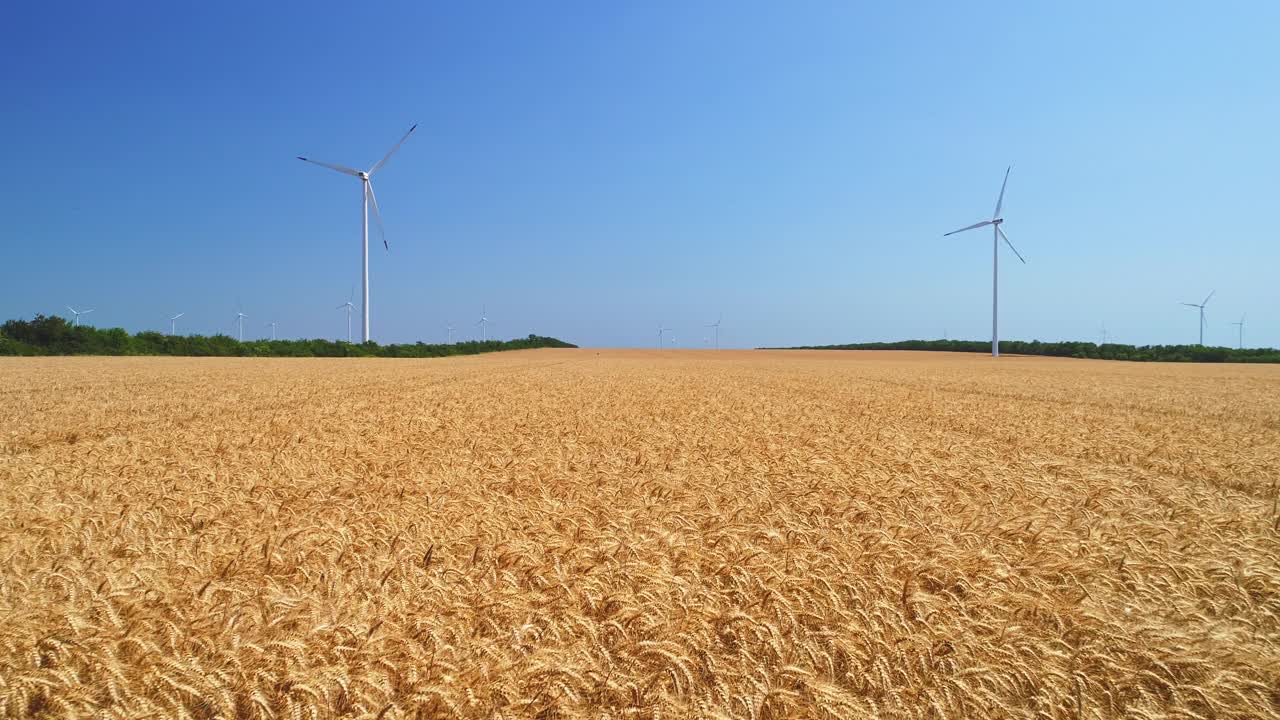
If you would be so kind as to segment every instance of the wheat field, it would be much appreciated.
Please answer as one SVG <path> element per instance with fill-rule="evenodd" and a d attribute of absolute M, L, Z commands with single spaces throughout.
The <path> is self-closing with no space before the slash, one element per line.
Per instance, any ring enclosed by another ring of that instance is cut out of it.
<path fill-rule="evenodd" d="M 1280 367 L 1117 364 L 1059 359 L 904 353 L 542 350 L 439 360 L 60 358 L 0 360 L 0 717 L 189 718 L 1163 718 L 1280 718 Z"/>

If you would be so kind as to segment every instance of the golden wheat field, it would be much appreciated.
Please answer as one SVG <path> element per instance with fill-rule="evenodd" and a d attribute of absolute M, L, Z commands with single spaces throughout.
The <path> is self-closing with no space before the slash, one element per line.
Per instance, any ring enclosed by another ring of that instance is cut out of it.
<path fill-rule="evenodd" d="M 1125 364 L 1037 358 L 871 352 L 698 352 L 542 350 L 438 360 L 84 358 L 0 359 L 0 716 L 158 718 L 960 718 L 1280 718 L 1280 367 Z"/>

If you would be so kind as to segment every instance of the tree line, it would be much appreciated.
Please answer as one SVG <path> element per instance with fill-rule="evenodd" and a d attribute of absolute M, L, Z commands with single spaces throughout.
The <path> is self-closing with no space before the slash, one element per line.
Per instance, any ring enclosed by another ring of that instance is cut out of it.
<path fill-rule="evenodd" d="M 147 355 L 271 357 L 386 357 L 419 358 L 477 354 L 486 352 L 540 348 L 573 348 L 578 346 L 553 338 L 530 334 L 527 338 L 510 340 L 469 341 L 450 344 L 404 344 L 350 343 L 321 339 L 299 340 L 256 340 L 242 342 L 225 335 L 168 335 L 151 330 L 130 334 L 122 328 L 100 329 L 89 326 L 77 326 L 58 316 L 37 315 L 31 320 L 10 320 L 0 325 L 0 355 L 20 356 L 67 355 Z"/>
<path fill-rule="evenodd" d="M 1251 348 L 1239 349 L 1193 345 L 1154 345 L 1140 346 L 1112 343 L 1101 344 L 1076 341 L 1053 342 L 999 341 L 1000 353 L 1028 355 L 1151 362 L 1254 363 L 1280 363 L 1280 350 L 1272 348 Z M 803 346 L 785 349 L 877 350 L 904 350 L 990 353 L 990 341 L 940 340 L 910 340 L 884 343 L 858 343 L 818 346 Z"/>

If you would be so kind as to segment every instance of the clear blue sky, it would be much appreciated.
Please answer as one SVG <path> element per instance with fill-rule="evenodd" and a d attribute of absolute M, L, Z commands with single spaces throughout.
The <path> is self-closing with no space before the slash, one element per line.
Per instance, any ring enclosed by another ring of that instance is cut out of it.
<path fill-rule="evenodd" d="M 377 341 L 441 340 L 448 320 L 469 336 L 484 304 L 503 338 L 538 332 L 593 346 L 652 346 L 659 322 L 673 328 L 679 346 L 702 346 L 707 324 L 723 313 L 722 344 L 739 347 L 936 337 L 987 339 L 990 331 L 990 239 L 984 232 L 941 238 L 943 232 L 989 217 L 1005 166 L 1012 163 L 1004 226 L 1029 263 L 1001 254 L 1002 336 L 1008 339 L 1095 339 L 1102 324 L 1122 343 L 1194 342 L 1196 312 L 1176 304 L 1217 292 L 1209 307 L 1209 342 L 1234 343 L 1231 321 L 1248 311 L 1247 342 L 1280 346 L 1280 78 L 1280 2 L 893 3 L 725 2 L 371 3 L 9 3 L 0 12 L 0 124 L 5 172 L 0 175 L 0 317 L 61 313 L 65 304 L 94 307 L 94 325 L 163 330 L 166 316 L 184 310 L 180 332 L 232 332 L 238 297 L 257 336 L 275 319 L 283 336 L 344 336 L 340 304 L 359 280 L 359 182 L 293 159 L 297 154 L 367 168 L 415 121 L 420 129 L 375 180 L 392 252 L 372 240 L 373 333 Z"/>

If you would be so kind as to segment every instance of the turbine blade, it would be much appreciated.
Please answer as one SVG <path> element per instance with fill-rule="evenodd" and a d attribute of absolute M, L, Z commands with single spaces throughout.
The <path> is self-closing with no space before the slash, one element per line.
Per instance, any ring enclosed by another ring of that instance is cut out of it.
<path fill-rule="evenodd" d="M 1007 236 L 998 224 L 996 227 L 997 232 L 1024 265 L 1026 261 L 1012 244 Z"/>
<path fill-rule="evenodd" d="M 360 175 L 359 171 L 342 166 L 314 160 L 297 155 L 297 159 L 324 167 L 349 175 L 359 177 Z"/>
<path fill-rule="evenodd" d="M 68 310 L 74 314 L 78 314 L 79 313 L 75 309 L 68 305 L 69 306 L 66 306 Z"/>
<path fill-rule="evenodd" d="M 946 233 L 942 236 L 947 236 L 970 230 L 979 228 L 993 224 L 992 221 L 984 221 Z"/>
<path fill-rule="evenodd" d="M 993 216 L 993 219 L 999 219 L 1002 207 L 1003 197 L 1007 184 L 1007 180 L 1012 166 L 1008 166 L 1004 179 Z"/>
<path fill-rule="evenodd" d="M 381 168 L 390 158 L 399 149 L 412 133 L 416 130 L 417 124 L 414 124 L 405 134 L 395 146 L 389 150 L 387 154 L 367 172 L 371 176 Z"/>
<path fill-rule="evenodd" d="M 94 310 L 95 309 L 90 309 L 88 310 L 82 311 L 81 314 L 88 314 L 93 312 Z"/>
<path fill-rule="evenodd" d="M 1200 308 L 1201 306 L 1197 304 L 1189 303 L 1182 302 L 1183 305 L 1196 308 Z"/>
<path fill-rule="evenodd" d="M 372 186 L 371 181 L 366 180 L 365 183 L 366 192 L 369 197 L 373 211 L 373 215 L 375 220 L 381 237 L 384 244 L 384 249 L 389 251 L 389 247 L 385 235 L 385 231 L 376 199 Z"/>
<path fill-rule="evenodd" d="M 1216 291 L 1216 289 L 1209 294 L 1201 304 L 1202 305 L 1206 305 L 1209 300 L 1214 294 Z"/>

